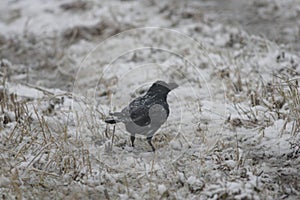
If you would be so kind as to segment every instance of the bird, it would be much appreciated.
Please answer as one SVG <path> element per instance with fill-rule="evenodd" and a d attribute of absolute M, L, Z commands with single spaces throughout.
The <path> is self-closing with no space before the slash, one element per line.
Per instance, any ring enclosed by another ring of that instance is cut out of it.
<path fill-rule="evenodd" d="M 125 123 L 126 131 L 130 133 L 130 138 L 132 147 L 134 147 L 135 136 L 136 134 L 145 135 L 148 143 L 151 147 L 153 152 L 155 152 L 155 149 L 151 141 L 153 136 L 156 132 L 166 121 L 169 115 L 170 111 L 167 99 L 168 93 L 179 86 L 175 82 L 167 83 L 163 81 L 159 80 L 152 84 L 144 96 L 138 97 L 132 101 L 120 112 L 109 113 L 109 117 L 106 117 L 105 122 L 109 124 L 115 124 L 120 122 Z"/>

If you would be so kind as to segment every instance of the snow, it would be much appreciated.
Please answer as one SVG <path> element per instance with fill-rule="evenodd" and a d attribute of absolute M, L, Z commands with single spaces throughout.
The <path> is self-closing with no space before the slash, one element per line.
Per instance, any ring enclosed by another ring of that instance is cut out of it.
<path fill-rule="evenodd" d="M 163 195 L 164 193 L 165 191 L 166 193 L 167 189 L 165 185 L 161 184 L 159 185 L 158 186 L 158 191 L 160 195 Z"/>
<path fill-rule="evenodd" d="M 0 192 L 3 198 L 11 198 L 127 199 L 298 199 L 300 195 L 299 156 L 300 152 L 299 119 L 299 43 L 295 42 L 299 36 L 299 0 L 279 1 L 250 1 L 244 2 L 235 0 L 215 1 L 110 1 L 24 0 L 20 1 L 5 1 L 0 4 L 0 75 L 2 79 L 0 89 L 1 110 L 0 119 Z M 130 140 L 123 124 L 108 125 L 103 121 L 109 112 L 120 111 L 134 98 L 143 94 L 156 79 L 181 85 L 169 94 L 170 117 L 154 136 L 153 143 L 157 150 L 153 154 L 144 136 L 137 136 L 134 148 L 130 146 Z M 273 25 L 274 18 L 278 26 Z"/>

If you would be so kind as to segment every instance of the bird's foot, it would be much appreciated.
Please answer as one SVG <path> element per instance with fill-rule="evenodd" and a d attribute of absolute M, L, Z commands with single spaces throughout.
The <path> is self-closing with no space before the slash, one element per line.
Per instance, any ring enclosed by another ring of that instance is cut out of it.
<path fill-rule="evenodd" d="M 125 151 L 129 152 L 133 152 L 135 149 L 131 146 L 127 146 L 127 144 L 124 148 Z"/>

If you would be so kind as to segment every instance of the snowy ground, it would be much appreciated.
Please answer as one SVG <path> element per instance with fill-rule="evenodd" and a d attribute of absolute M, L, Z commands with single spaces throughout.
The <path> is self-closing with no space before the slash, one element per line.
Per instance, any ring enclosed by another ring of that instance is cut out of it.
<path fill-rule="evenodd" d="M 300 199 L 300 89 L 298 85 L 300 56 L 300 0 L 255 1 L 222 0 L 204 1 L 128 1 L 14 0 L 1 2 L 0 7 L 1 120 L 0 131 L 0 194 L 3 199 Z M 121 123 L 114 127 L 106 125 L 103 120 L 110 111 L 118 111 L 128 104 L 132 99 L 142 94 L 156 80 L 174 81 L 181 86 L 170 93 L 168 100 L 171 112 L 168 120 L 154 136 L 153 141 L 157 151 L 153 154 L 143 135 L 137 138 L 135 148 L 130 147 L 129 136 Z"/>

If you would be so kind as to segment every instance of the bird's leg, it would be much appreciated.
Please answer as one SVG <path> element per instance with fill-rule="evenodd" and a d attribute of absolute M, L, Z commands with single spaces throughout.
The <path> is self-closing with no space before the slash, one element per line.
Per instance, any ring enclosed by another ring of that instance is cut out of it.
<path fill-rule="evenodd" d="M 155 152 L 155 149 L 151 141 L 152 140 L 152 136 L 148 137 L 147 136 L 147 140 L 152 149 L 153 152 Z"/>
<path fill-rule="evenodd" d="M 132 147 L 134 147 L 135 135 L 131 135 L 131 138 L 130 136 Z"/>

